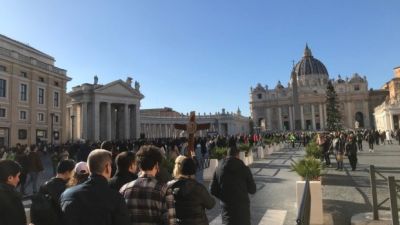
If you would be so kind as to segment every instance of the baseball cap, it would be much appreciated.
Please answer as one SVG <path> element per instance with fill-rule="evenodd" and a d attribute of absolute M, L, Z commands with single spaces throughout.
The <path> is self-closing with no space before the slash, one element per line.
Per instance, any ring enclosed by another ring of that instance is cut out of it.
<path fill-rule="evenodd" d="M 75 169 L 74 170 L 76 174 L 87 174 L 89 173 L 89 169 L 86 162 L 80 162 L 75 165 Z"/>

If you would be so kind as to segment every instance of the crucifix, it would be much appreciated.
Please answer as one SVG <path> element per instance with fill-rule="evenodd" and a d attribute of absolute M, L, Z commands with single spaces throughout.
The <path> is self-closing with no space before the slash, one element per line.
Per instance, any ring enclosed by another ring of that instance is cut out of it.
<path fill-rule="evenodd" d="M 188 132 L 188 156 L 191 157 L 196 154 L 193 153 L 195 148 L 194 143 L 194 137 L 195 133 L 199 130 L 204 130 L 209 128 L 210 126 L 210 124 L 197 124 L 195 120 L 195 111 L 192 111 L 190 114 L 189 122 L 186 124 L 174 124 L 175 129 L 182 130 L 184 130 Z"/>

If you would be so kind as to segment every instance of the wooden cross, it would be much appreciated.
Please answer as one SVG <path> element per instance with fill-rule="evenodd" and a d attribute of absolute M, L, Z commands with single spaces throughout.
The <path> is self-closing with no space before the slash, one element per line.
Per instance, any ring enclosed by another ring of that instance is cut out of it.
<path fill-rule="evenodd" d="M 192 111 L 190 114 L 189 122 L 186 124 L 174 124 L 175 129 L 182 130 L 184 130 L 188 132 L 188 156 L 191 157 L 196 154 L 193 153 L 195 148 L 194 143 L 194 137 L 195 133 L 199 130 L 204 130 L 209 128 L 210 126 L 210 124 L 197 124 L 195 120 L 195 111 Z"/>

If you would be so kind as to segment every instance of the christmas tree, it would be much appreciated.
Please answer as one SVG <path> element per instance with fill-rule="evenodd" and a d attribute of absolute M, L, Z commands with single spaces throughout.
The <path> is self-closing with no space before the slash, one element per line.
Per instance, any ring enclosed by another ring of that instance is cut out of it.
<path fill-rule="evenodd" d="M 341 116 L 338 108 L 337 95 L 331 81 L 329 81 L 327 87 L 326 95 L 327 97 L 326 103 L 327 105 L 326 109 L 327 111 L 327 130 L 332 131 L 336 131 L 341 130 Z"/>

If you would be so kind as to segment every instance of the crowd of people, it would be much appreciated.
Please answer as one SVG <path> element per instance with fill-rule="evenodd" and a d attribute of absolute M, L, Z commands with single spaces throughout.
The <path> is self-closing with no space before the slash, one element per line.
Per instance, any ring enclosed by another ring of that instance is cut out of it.
<path fill-rule="evenodd" d="M 186 138 L 125 141 L 91 143 L 84 141 L 57 146 L 36 145 L 28 146 L 18 145 L 11 149 L 0 148 L 0 224 L 15 225 L 27 224 L 21 199 L 26 193 L 27 186 L 32 184 L 32 204 L 30 210 L 30 218 L 33 225 L 48 225 L 59 224 L 63 225 L 118 224 L 175 224 L 179 225 L 190 224 L 208 224 L 206 210 L 215 207 L 216 199 L 220 200 L 222 223 L 244 225 L 250 224 L 250 207 L 249 194 L 256 193 L 256 186 L 250 170 L 239 158 L 239 150 L 237 146 L 242 143 L 252 145 L 269 143 L 268 141 L 285 141 L 291 143 L 292 147 L 306 145 L 314 140 L 322 152 L 322 160 L 328 167 L 332 166 L 330 155 L 335 155 L 338 170 L 343 170 L 343 159 L 347 156 L 353 171 L 357 167 L 357 152 L 364 151 L 363 140 L 368 141 L 368 151 L 373 152 L 375 144 L 393 144 L 393 139 L 399 140 L 399 132 L 379 132 L 371 130 L 361 130 L 346 132 L 326 132 L 266 133 L 262 135 L 242 135 L 226 137 L 220 136 L 195 139 L 195 152 L 189 155 Z M 228 147 L 228 154 L 220 163 L 215 172 L 209 188 L 204 186 L 201 176 L 203 167 L 202 159 L 209 157 L 211 149 L 216 147 Z M 53 165 L 54 176 L 38 187 L 38 175 L 44 168 L 40 154 L 49 154 Z M 163 162 L 167 159 L 173 160 L 173 170 L 170 170 Z"/>

